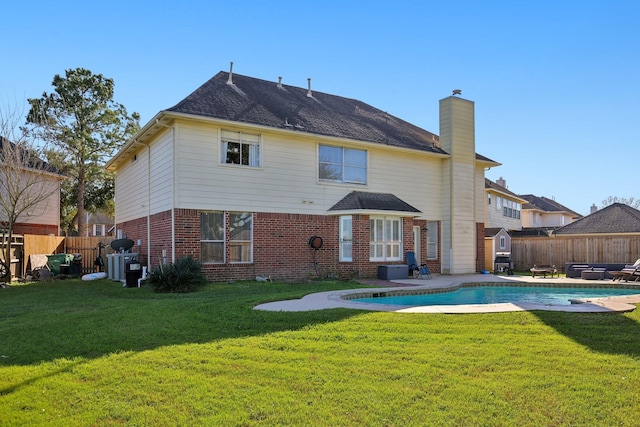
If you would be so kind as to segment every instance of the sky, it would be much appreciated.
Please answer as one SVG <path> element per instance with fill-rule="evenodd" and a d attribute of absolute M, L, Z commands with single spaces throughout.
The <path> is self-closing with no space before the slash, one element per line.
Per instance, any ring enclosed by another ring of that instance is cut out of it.
<path fill-rule="evenodd" d="M 391 1 L 329 0 L 259 1 L 237 0 L 190 1 L 37 1 L 7 2 L 2 7 L 0 86 L 0 108 L 28 111 L 25 101 L 51 91 L 53 76 L 81 66 L 115 81 L 115 101 L 140 114 L 142 126 L 162 110 L 172 107 L 219 71 L 228 71 L 231 61 L 235 73 L 276 82 L 280 75 L 285 84 L 306 88 L 310 77 L 312 90 L 357 99 L 432 132 L 439 134 L 438 101 L 461 88 L 462 97 L 475 102 L 476 152 L 502 164 L 485 172 L 492 181 L 504 177 L 511 192 L 552 198 L 577 213 L 588 215 L 593 204 L 600 208 L 608 197 L 640 199 L 638 183 L 640 122 L 640 2 L 634 0 L 510 0 Z"/>

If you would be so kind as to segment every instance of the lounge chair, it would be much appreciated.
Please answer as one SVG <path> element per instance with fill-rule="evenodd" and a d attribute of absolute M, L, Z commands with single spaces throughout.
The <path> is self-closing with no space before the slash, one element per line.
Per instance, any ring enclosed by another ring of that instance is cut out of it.
<path fill-rule="evenodd" d="M 415 256 L 415 252 L 407 252 L 406 257 L 409 270 L 412 274 L 414 278 L 424 278 L 431 279 L 432 277 L 429 268 L 424 264 L 418 265 Z"/>
<path fill-rule="evenodd" d="M 619 273 L 621 274 L 614 274 L 614 280 L 625 280 L 627 283 L 629 280 L 636 281 L 640 280 L 640 258 L 633 264 L 627 264 Z M 617 271 L 613 273 L 618 273 Z"/>

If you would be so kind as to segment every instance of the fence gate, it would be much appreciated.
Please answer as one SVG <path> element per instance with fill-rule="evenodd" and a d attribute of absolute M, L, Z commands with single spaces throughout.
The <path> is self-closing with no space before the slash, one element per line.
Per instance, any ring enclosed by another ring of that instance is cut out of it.
<path fill-rule="evenodd" d="M 104 264 L 100 271 L 106 271 L 107 253 L 113 252 L 109 246 L 112 240 L 115 240 L 111 237 L 66 237 L 64 242 L 65 248 L 64 252 L 68 254 L 79 254 L 82 258 L 82 274 L 86 274 L 96 272 L 97 268 L 94 262 L 99 255 L 101 253 Z M 100 244 L 102 247 L 100 250 Z"/>

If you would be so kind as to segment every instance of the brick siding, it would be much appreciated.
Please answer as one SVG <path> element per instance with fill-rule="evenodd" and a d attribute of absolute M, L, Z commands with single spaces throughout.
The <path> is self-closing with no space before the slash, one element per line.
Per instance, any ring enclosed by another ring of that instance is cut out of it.
<path fill-rule="evenodd" d="M 351 262 L 339 262 L 339 216 L 331 216 L 258 212 L 253 214 L 253 263 L 204 264 L 203 268 L 209 280 L 220 281 L 254 279 L 257 275 L 270 276 L 274 279 L 308 279 L 332 277 L 345 278 L 376 277 L 379 264 L 404 264 L 405 260 L 396 262 L 369 262 L 370 243 L 369 215 L 352 215 L 353 238 Z M 175 257 L 190 256 L 200 259 L 200 211 L 191 209 L 175 209 Z M 151 268 L 156 267 L 164 261 L 172 262 L 171 228 L 172 218 L 171 210 L 150 216 L 151 243 L 150 248 Z M 117 224 L 125 237 L 135 241 L 141 239 L 140 256 L 142 264 L 146 264 L 149 247 L 147 241 L 147 221 L 145 217 Z M 403 218 L 403 252 L 410 251 L 413 247 L 412 227 L 419 224 L 423 230 L 427 222 Z M 315 250 L 308 245 L 312 236 L 320 236 L 324 242 L 321 248 Z M 440 255 L 437 259 L 425 262 L 433 272 L 440 272 Z M 426 261 L 426 239 L 422 236 L 421 259 Z M 229 259 L 229 245 L 226 245 L 226 259 Z M 162 257 L 165 250 L 166 258 Z"/>

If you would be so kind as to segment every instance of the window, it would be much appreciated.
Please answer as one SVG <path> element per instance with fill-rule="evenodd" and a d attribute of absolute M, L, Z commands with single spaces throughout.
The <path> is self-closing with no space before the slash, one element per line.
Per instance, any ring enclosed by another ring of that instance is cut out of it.
<path fill-rule="evenodd" d="M 500 236 L 500 241 L 499 246 L 500 244 L 500 249 L 502 250 L 506 249 L 506 240 L 505 236 Z"/>
<path fill-rule="evenodd" d="M 96 237 L 100 236 L 105 236 L 105 225 L 103 224 L 94 224 L 93 227 L 93 236 L 97 236 Z"/>
<path fill-rule="evenodd" d="M 521 219 L 521 204 L 514 202 L 510 200 L 505 200 L 503 210 L 503 216 L 516 219 Z"/>
<path fill-rule="evenodd" d="M 488 205 L 491 205 L 491 194 L 488 194 Z"/>
<path fill-rule="evenodd" d="M 248 263 L 252 262 L 252 213 L 246 212 L 234 212 L 229 214 L 229 261 L 232 263 Z"/>
<path fill-rule="evenodd" d="M 367 172 L 367 152 L 363 150 L 323 145 L 319 145 L 319 179 L 322 180 L 343 183 L 347 183 L 366 184 Z"/>
<path fill-rule="evenodd" d="M 438 259 L 438 222 L 434 221 L 427 221 L 427 259 L 431 260 Z"/>
<path fill-rule="evenodd" d="M 345 262 L 352 262 L 352 216 L 340 216 L 340 242 L 339 253 L 340 261 Z"/>
<path fill-rule="evenodd" d="M 385 217 L 372 217 L 370 220 L 370 261 L 390 261 L 401 260 L 402 248 L 402 235 L 401 218 Z"/>
<path fill-rule="evenodd" d="M 200 260 L 205 263 L 224 263 L 224 249 L 225 233 L 224 212 L 201 212 L 200 219 L 201 227 L 200 254 Z"/>
<path fill-rule="evenodd" d="M 248 166 L 253 167 L 261 167 L 261 158 L 260 135 L 256 135 L 222 130 L 222 155 L 223 163 Z"/>
<path fill-rule="evenodd" d="M 502 208 L 502 200 L 500 196 L 497 196 L 496 201 L 496 210 L 501 210 Z"/>

